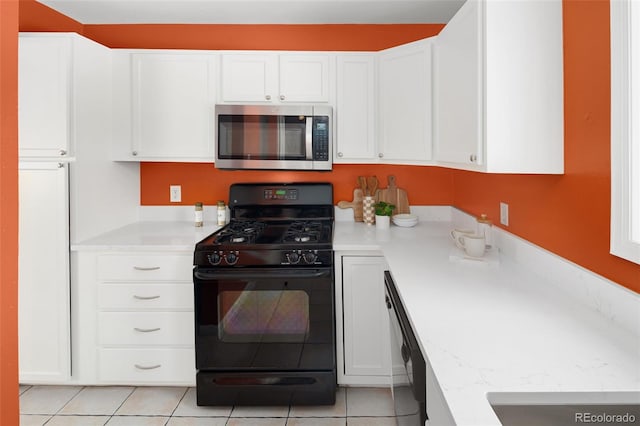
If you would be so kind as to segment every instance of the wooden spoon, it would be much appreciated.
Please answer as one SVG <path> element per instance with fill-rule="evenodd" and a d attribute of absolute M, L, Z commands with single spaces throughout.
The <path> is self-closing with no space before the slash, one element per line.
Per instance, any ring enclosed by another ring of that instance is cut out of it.
<path fill-rule="evenodd" d="M 363 191 L 363 195 L 366 196 L 371 195 L 368 193 L 367 182 L 367 181 L 365 177 L 363 176 L 359 176 L 358 179 L 359 186 L 362 190 Z"/>
<path fill-rule="evenodd" d="M 379 185 L 378 180 L 376 176 L 371 176 L 367 178 L 367 186 L 369 191 L 369 195 L 374 196 L 375 196 Z"/>

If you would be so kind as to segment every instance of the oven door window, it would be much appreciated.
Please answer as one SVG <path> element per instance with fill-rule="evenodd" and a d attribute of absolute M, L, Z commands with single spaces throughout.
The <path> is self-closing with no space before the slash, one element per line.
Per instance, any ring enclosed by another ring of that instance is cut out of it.
<path fill-rule="evenodd" d="M 250 291 L 224 290 L 218 294 L 218 308 L 219 318 L 218 337 L 221 342 L 247 343 L 272 342 L 304 342 L 309 332 L 309 296 L 302 290 L 272 290 Z"/>
<path fill-rule="evenodd" d="M 218 157 L 222 159 L 284 160 L 303 160 L 307 157 L 306 148 L 306 116 L 250 115 L 225 115 L 219 114 L 218 119 Z"/>
<path fill-rule="evenodd" d="M 268 272 L 263 270 L 242 270 L 209 278 L 194 278 L 196 330 L 196 365 L 198 369 L 242 369 L 267 370 L 275 368 L 309 370 L 331 368 L 335 363 L 335 323 L 333 273 L 332 268 L 307 274 L 299 269 L 277 270 L 279 277 L 270 277 Z"/>

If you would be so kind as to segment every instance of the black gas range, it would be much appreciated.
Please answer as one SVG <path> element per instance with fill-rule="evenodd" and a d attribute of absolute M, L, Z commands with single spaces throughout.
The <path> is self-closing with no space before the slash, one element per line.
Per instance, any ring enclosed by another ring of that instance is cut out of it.
<path fill-rule="evenodd" d="M 199 405 L 221 405 L 334 404 L 336 388 L 334 283 L 332 244 L 334 213 L 332 184 L 327 183 L 233 184 L 229 191 L 230 223 L 197 244 L 194 253 L 195 336 L 197 379 L 197 401 Z"/>

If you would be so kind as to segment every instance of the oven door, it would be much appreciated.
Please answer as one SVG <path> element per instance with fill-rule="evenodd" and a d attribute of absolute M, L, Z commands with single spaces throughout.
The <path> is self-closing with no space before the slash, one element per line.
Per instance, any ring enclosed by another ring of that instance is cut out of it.
<path fill-rule="evenodd" d="M 335 330 L 333 294 L 333 268 L 241 268 L 225 270 L 194 268 L 196 366 L 198 370 L 223 371 L 314 371 L 335 369 Z"/>

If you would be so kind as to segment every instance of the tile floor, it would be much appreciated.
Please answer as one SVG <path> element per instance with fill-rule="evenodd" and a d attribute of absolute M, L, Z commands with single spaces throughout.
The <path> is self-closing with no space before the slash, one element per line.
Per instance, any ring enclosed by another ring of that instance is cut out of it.
<path fill-rule="evenodd" d="M 20 426 L 89 426 L 98 425 L 121 426 L 189 426 L 193 425 L 224 426 L 396 426 L 390 390 L 385 388 L 339 388 L 335 406 L 245 407 L 197 407 L 195 400 L 195 388 L 177 387 L 127 387 L 123 386 L 101 387 L 61 386 L 20 386 Z"/>

